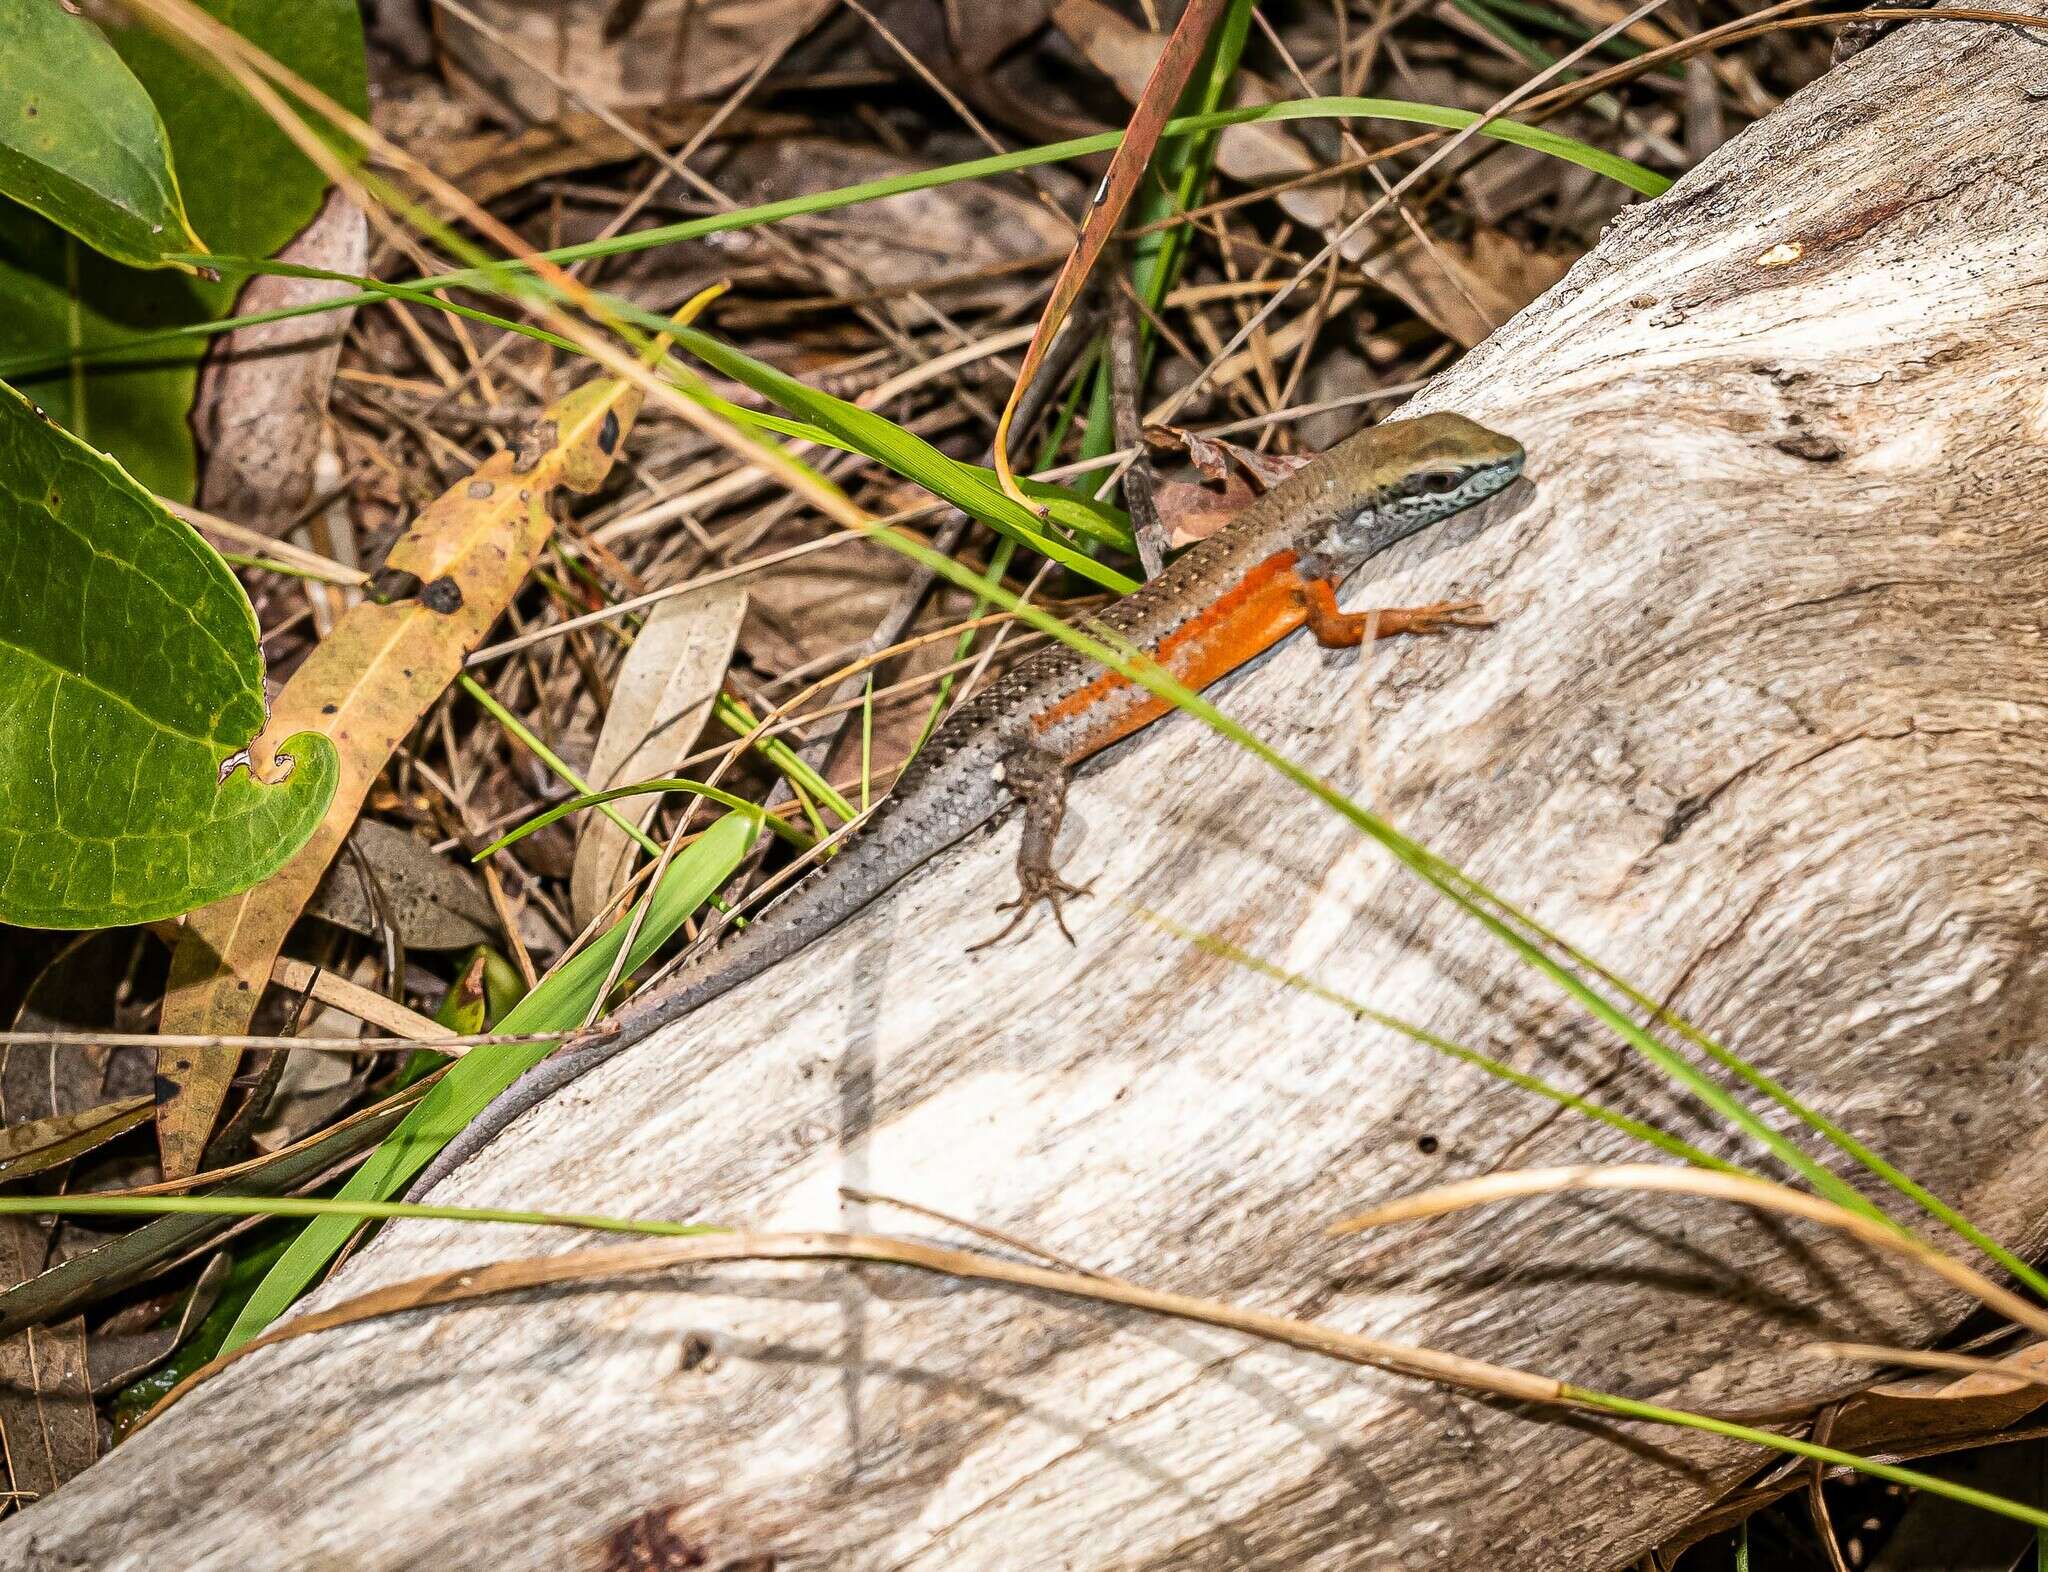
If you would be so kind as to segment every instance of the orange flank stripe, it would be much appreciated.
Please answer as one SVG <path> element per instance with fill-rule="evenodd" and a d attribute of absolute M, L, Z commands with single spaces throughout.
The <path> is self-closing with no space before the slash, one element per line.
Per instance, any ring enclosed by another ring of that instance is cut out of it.
<path fill-rule="evenodd" d="M 1263 652 L 1303 625 L 1307 614 L 1301 591 L 1306 583 L 1296 571 L 1297 554 L 1284 550 L 1254 565 L 1237 584 L 1168 634 L 1150 654 L 1180 682 L 1198 691 Z M 1046 732 L 1078 718 L 1099 717 L 1065 753 L 1069 763 L 1085 758 L 1144 727 L 1172 707 L 1164 700 L 1138 689 L 1118 672 L 1106 672 L 1033 718 L 1036 731 Z"/>

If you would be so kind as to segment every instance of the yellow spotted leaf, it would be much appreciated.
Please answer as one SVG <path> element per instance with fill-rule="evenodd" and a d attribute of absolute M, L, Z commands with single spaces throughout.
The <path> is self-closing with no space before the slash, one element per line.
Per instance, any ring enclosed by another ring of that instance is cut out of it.
<path fill-rule="evenodd" d="M 285 685 L 251 751 L 255 770 L 268 775 L 278 741 L 304 731 L 329 737 L 340 759 L 338 784 L 324 819 L 300 851 L 273 876 L 240 895 L 193 912 L 181 930 L 160 1023 L 166 1035 L 245 1034 L 286 935 L 303 910 L 394 750 L 453 679 L 517 592 L 553 528 L 548 501 L 558 489 L 591 491 L 603 482 L 641 404 L 632 384 L 606 378 L 577 390 L 548 411 L 544 421 L 517 450 L 493 456 L 424 511 L 392 550 L 373 583 L 387 598 L 355 605 Z M 165 1177 L 196 1173 L 240 1054 L 235 1048 L 160 1051 L 156 1116 Z"/>

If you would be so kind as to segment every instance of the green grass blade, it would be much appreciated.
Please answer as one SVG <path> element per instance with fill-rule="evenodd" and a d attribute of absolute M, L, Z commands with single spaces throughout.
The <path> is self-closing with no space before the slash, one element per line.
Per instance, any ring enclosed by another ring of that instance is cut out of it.
<path fill-rule="evenodd" d="M 780 737 L 771 736 L 757 739 L 750 745 L 769 765 L 780 771 L 803 803 L 820 840 L 830 833 L 810 805 L 811 797 L 824 802 L 845 823 L 857 816 L 855 809 L 827 780 Z M 735 695 L 721 691 L 713 710 L 721 723 L 742 737 L 755 731 L 760 723 L 748 706 Z"/>
<path fill-rule="evenodd" d="M 1849 1468 L 1859 1473 L 1923 1491 L 2042 1528 L 2048 1528 L 2048 1511 L 1986 1492 L 1958 1482 L 1880 1462 L 1801 1439 L 1690 1412 L 1668 1408 L 1574 1386 L 1565 1387 L 1565 1399 L 1620 1416 L 1685 1428 L 1748 1442 L 1773 1451 Z"/>
<path fill-rule="evenodd" d="M 963 464 L 885 417 L 815 389 L 695 328 L 675 327 L 671 334 L 677 346 L 720 372 L 837 437 L 846 446 L 945 499 L 991 527 L 1116 593 L 1130 593 L 1138 582 L 1095 561 L 1044 530 L 1038 517 L 1005 494 L 976 466 Z M 635 311 L 645 327 L 660 319 Z"/>
<path fill-rule="evenodd" d="M 653 793 L 682 792 L 710 800 L 742 812 L 756 812 L 758 805 L 719 788 L 685 778 L 657 778 L 584 794 L 554 805 L 538 815 L 528 819 L 473 855 L 472 862 L 479 862 L 572 813 L 623 798 Z M 763 814 L 763 826 L 787 840 L 800 851 L 808 850 L 816 841 L 772 814 Z"/>
<path fill-rule="evenodd" d="M 1019 477 L 1020 488 L 1044 509 L 1052 521 L 1073 532 L 1128 551 L 1133 543 L 1128 516 L 1121 510 L 1065 486 Z M 756 437 L 772 433 L 866 457 L 865 450 L 850 439 L 811 422 L 742 407 L 690 382 L 675 382 L 678 389 Z M 989 467 L 948 460 L 985 488 L 1001 493 L 995 474 Z"/>
<path fill-rule="evenodd" d="M 594 795 L 588 782 L 556 754 L 516 716 L 470 676 L 463 674 L 458 679 L 460 687 L 557 776 L 583 794 Z M 602 810 L 628 837 L 637 841 L 650 855 L 660 856 L 662 846 L 637 825 L 606 805 Z"/>
<path fill-rule="evenodd" d="M 561 264 L 643 250 L 716 233 L 768 225 L 788 218 L 837 210 L 893 195 L 921 191 L 1112 151 L 1121 140 L 1121 132 L 1107 132 L 698 218 L 543 252 L 545 259 Z M 304 315 L 372 303 L 402 289 L 419 304 L 453 310 L 430 292 L 451 287 L 486 287 L 517 264 L 459 269 L 393 286 L 374 287 L 358 279 L 359 293 L 300 306 L 219 319 L 132 338 L 98 351 L 88 345 L 74 353 L 17 355 L 0 361 L 0 379 L 29 375 L 76 363 L 121 363 L 168 344 Z M 1168 123 L 1167 137 L 1189 136 L 1263 119 L 1378 118 L 1458 130 L 1478 117 L 1470 112 L 1390 99 L 1325 97 L 1201 114 Z M 1661 194 L 1670 184 L 1668 177 L 1569 137 L 1509 120 L 1493 120 L 1477 134 L 1525 146 L 1588 168 L 1649 197 Z M 206 255 L 201 263 L 240 273 L 292 271 L 262 259 Z"/>
<path fill-rule="evenodd" d="M 1694 1165 L 1720 1172 L 1756 1177 L 1753 1171 L 1716 1157 L 1661 1128 L 1612 1109 L 1394 1015 L 1387 1013 L 1257 956 L 1216 935 L 1192 929 L 1143 906 L 1132 905 L 1141 916 L 1197 948 L 1342 1009 L 1356 1020 L 1374 1023 L 1516 1087 L 1613 1128 L 1660 1151 Z"/>
<path fill-rule="evenodd" d="M 341 1189 L 337 1200 L 387 1201 L 500 1092 L 551 1050 L 548 1044 L 510 1046 L 464 1056 L 453 1064 Z M 725 883 L 758 837 L 760 813 L 729 813 L 677 854 L 647 902 L 647 911 L 621 976 L 639 968 Z M 573 1030 L 586 1018 L 624 941 L 631 918 L 628 913 L 595 942 L 560 965 L 497 1023 L 507 1034 Z M 223 1346 L 231 1349 L 254 1336 L 286 1310 L 324 1270 L 357 1225 L 353 1217 L 319 1216 L 297 1236 L 245 1306 Z"/>
<path fill-rule="evenodd" d="M 1722 1067 L 1783 1108 L 1823 1138 L 2000 1265 L 2043 1298 L 2048 1300 L 2048 1276 L 1985 1232 L 1956 1209 L 1820 1111 L 1811 1107 L 1785 1086 L 1624 979 L 1594 957 L 1542 925 L 1532 915 L 1497 896 L 1433 854 L 1425 852 L 1439 873 L 1460 883 L 1475 899 L 1483 900 L 1535 942 L 1552 948 L 1621 993 L 1630 1003 L 1671 1028 Z"/>

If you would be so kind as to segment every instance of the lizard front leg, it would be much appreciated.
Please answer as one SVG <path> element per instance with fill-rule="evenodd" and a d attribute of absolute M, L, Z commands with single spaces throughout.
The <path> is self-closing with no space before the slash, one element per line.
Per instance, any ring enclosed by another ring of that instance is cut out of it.
<path fill-rule="evenodd" d="M 1003 759 L 1002 781 L 1023 804 L 1023 827 L 1016 863 L 1019 891 L 1015 898 L 998 906 L 997 911 L 1015 911 L 1009 923 L 991 938 L 969 948 L 972 952 L 1003 941 L 1022 924 L 1040 902 L 1049 905 L 1062 936 L 1076 943 L 1063 918 L 1062 899 L 1089 894 L 1088 888 L 1068 883 L 1054 871 L 1051 860 L 1063 819 L 1070 772 L 1065 760 L 1055 752 L 1026 745 L 1018 747 Z"/>
<path fill-rule="evenodd" d="M 1473 615 L 1482 603 L 1472 600 L 1438 602 L 1418 607 L 1394 608 L 1347 614 L 1338 610 L 1333 583 L 1326 579 L 1309 579 L 1295 592 L 1306 614 L 1306 627 L 1321 646 L 1336 648 L 1357 647 L 1370 635 L 1378 637 L 1438 634 L 1461 628 L 1483 628 L 1491 625 L 1490 619 Z"/>

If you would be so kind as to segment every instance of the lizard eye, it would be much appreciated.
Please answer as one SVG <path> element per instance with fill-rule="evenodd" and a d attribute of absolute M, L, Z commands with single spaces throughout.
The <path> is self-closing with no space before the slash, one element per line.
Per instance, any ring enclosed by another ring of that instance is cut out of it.
<path fill-rule="evenodd" d="M 1463 477 L 1461 473 L 1454 470 L 1437 469 L 1423 471 L 1417 475 L 1415 484 L 1418 490 L 1429 495 L 1445 495 L 1453 491 L 1461 484 Z"/>

